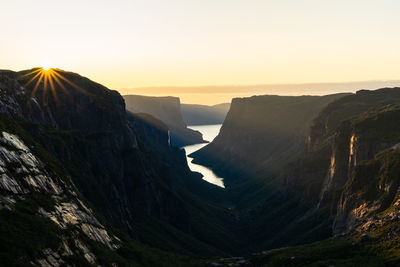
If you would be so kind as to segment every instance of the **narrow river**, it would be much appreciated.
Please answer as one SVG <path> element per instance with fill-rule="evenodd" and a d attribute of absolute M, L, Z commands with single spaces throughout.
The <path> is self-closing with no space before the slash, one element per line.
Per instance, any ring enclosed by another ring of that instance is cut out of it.
<path fill-rule="evenodd" d="M 191 145 L 183 147 L 185 149 L 186 153 L 187 160 L 189 167 L 192 171 L 201 173 L 203 176 L 203 180 L 221 187 L 224 187 L 223 178 L 219 177 L 210 169 L 202 165 L 192 163 L 192 158 L 187 156 L 203 147 L 208 143 L 202 143 L 200 144 Z M 198 131 L 203 134 L 203 139 L 211 142 L 218 134 L 222 124 L 217 124 L 215 125 L 207 125 L 191 126 L 187 127 Z"/>

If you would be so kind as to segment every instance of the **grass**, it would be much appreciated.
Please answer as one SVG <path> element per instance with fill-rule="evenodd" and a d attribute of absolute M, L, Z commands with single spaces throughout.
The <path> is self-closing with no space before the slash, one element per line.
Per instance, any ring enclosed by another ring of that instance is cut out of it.
<path fill-rule="evenodd" d="M 374 254 L 372 248 L 353 242 L 347 238 L 332 238 L 306 245 L 295 247 L 290 247 L 272 250 L 255 256 L 252 260 L 256 266 L 375 266 L 390 266 L 390 261 L 382 258 Z"/>

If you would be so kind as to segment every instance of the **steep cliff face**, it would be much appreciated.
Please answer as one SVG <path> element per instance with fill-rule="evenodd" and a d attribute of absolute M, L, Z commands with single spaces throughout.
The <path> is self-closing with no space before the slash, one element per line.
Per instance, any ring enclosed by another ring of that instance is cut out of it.
<path fill-rule="evenodd" d="M 204 141 L 200 132 L 188 129 L 182 117 L 180 99 L 176 97 L 154 97 L 135 95 L 126 95 L 124 97 L 126 104 L 126 109 L 131 112 L 136 113 L 147 113 L 164 122 L 169 128 L 171 135 L 171 144 L 178 147 L 186 145 L 205 142 Z"/>
<path fill-rule="evenodd" d="M 307 199 L 311 199 L 316 203 L 323 206 L 329 205 L 332 214 L 336 213 L 336 205 L 343 187 L 346 182 L 349 171 L 349 164 L 356 164 L 357 160 L 371 159 L 375 153 L 381 149 L 382 144 L 377 143 L 373 140 L 363 141 L 357 135 L 353 135 L 352 123 L 349 119 L 356 117 L 365 112 L 375 110 L 391 104 L 398 104 L 400 99 L 400 90 L 397 88 L 386 88 L 373 91 L 362 90 L 354 94 L 343 97 L 331 103 L 325 108 L 320 113 L 314 120 L 310 128 L 310 132 L 307 138 L 307 151 L 283 173 L 281 179 L 288 185 L 303 193 Z M 349 150 L 349 148 L 356 145 L 360 147 L 357 155 L 355 155 L 355 149 Z"/>
<path fill-rule="evenodd" d="M 1 113 L 16 121 L 46 150 L 59 160 L 81 193 L 99 213 L 115 226 L 121 228 L 132 237 L 148 244 L 183 253 L 196 253 L 206 255 L 216 253 L 218 245 L 228 250 L 233 249 L 233 243 L 227 246 L 221 245 L 224 240 L 232 239 L 228 233 L 220 230 L 224 220 L 229 220 L 230 214 L 225 210 L 217 208 L 213 203 L 218 201 L 223 191 L 202 181 L 198 175 L 191 173 L 187 166 L 183 150 L 171 147 L 169 141 L 167 127 L 157 119 L 141 115 L 126 115 L 123 98 L 119 94 L 76 74 L 58 70 L 52 70 L 52 84 L 49 77 L 40 80 L 41 73 L 48 75 L 38 68 L 30 71 L 17 72 L 7 71 L 0 72 Z M 218 237 L 211 240 L 210 235 Z M 209 192 L 215 192 L 211 198 Z"/>
<path fill-rule="evenodd" d="M 364 114 L 352 120 L 351 131 L 350 136 L 342 137 L 349 139 L 348 156 L 348 165 L 342 169 L 347 169 L 347 173 L 343 175 L 340 179 L 344 180 L 337 184 L 335 188 L 342 188 L 337 210 L 336 219 L 333 228 L 335 234 L 354 230 L 359 224 L 364 223 L 366 219 L 371 218 L 395 204 L 397 200 L 396 195 L 399 187 L 398 174 L 399 166 L 397 145 L 400 141 L 400 128 L 398 123 L 400 118 L 400 110 L 398 106 L 393 106 Z M 334 176 L 330 178 L 334 182 L 338 179 Z M 329 185 L 326 190 L 330 190 L 334 186 Z"/>
<path fill-rule="evenodd" d="M 233 99 L 231 107 L 218 136 L 208 145 L 194 154 L 195 162 L 200 162 L 229 175 L 225 175 L 228 183 L 230 178 L 243 176 L 250 170 L 254 171 L 267 167 L 270 171 L 277 170 L 287 162 L 304 146 L 309 126 L 312 120 L 324 106 L 343 95 L 339 94 L 321 97 L 315 96 L 288 97 L 284 96 L 259 96 Z"/>
<path fill-rule="evenodd" d="M 335 218 L 332 227 L 334 237 L 326 240 L 307 245 L 279 250 L 270 251 L 254 255 L 254 261 L 260 264 L 277 266 L 284 265 L 290 260 L 293 265 L 300 266 L 308 266 L 313 263 L 343 265 L 397 266 L 400 261 L 399 239 L 400 235 L 400 154 L 399 150 L 400 132 L 400 106 L 385 103 L 383 107 L 363 113 L 339 123 L 330 142 L 332 148 L 330 165 L 325 179 L 319 204 L 320 209 L 327 205 L 334 209 Z M 397 93 L 396 90 L 378 90 L 377 95 L 385 91 L 389 94 L 385 96 L 390 100 L 390 94 Z M 373 97 L 374 92 L 369 92 L 369 97 Z"/>
<path fill-rule="evenodd" d="M 360 91 L 355 94 L 340 99 L 328 105 L 313 122 L 308 140 L 308 152 L 287 170 L 283 176 L 287 185 L 294 188 L 304 196 L 318 204 L 321 209 L 327 207 L 335 218 L 333 225 L 333 234 L 347 233 L 357 229 L 366 229 L 361 225 L 370 224 L 376 219 L 382 227 L 382 212 L 392 208 L 396 200 L 397 184 L 396 171 L 398 167 L 396 145 L 400 141 L 399 114 L 400 88 L 387 88 L 374 91 Z M 396 217 L 393 214 L 386 218 L 386 224 Z"/>
<path fill-rule="evenodd" d="M 81 200 L 69 178 L 60 176 L 62 174 L 49 169 L 31 150 L 19 136 L 5 131 L 15 130 L 5 126 L 7 119 L 2 117 L 0 122 L 2 130 L 0 138 L 0 178 L 1 202 L 0 215 L 2 222 L 2 232 L 6 231 L 3 227 L 17 219 L 18 213 L 21 215 L 25 213 L 21 206 L 30 205 L 27 209 L 32 209 L 31 221 L 38 220 L 42 225 L 29 225 L 25 227 L 38 227 L 39 233 L 47 235 L 43 238 L 49 237 L 49 240 L 42 240 L 37 242 L 36 247 L 32 247 L 33 255 L 25 255 L 21 262 L 30 260 L 39 265 L 64 264 L 70 256 L 82 254 L 87 263 L 99 264 L 95 254 L 91 252 L 86 241 L 82 235 L 91 240 L 101 243 L 111 250 L 119 248 L 119 239 L 109 234 L 105 228 L 97 219 L 91 210 Z M 2 239 L 13 235 L 12 233 L 1 233 Z M 20 242 L 22 240 L 8 240 L 7 243 Z M 4 259 L 12 265 L 13 258 Z M 47 230 L 39 227 L 44 227 L 46 224 L 50 228 Z M 27 234 L 31 239 L 34 234 L 28 232 Z M 23 229 L 18 229 L 23 236 Z M 66 233 L 70 228 L 73 233 Z"/>

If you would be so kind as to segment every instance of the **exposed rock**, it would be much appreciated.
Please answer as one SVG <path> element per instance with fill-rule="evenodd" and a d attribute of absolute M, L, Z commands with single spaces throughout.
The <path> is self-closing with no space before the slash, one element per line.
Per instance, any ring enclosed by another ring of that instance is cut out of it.
<path fill-rule="evenodd" d="M 33 191 L 51 194 L 58 203 L 54 207 L 54 212 L 47 212 L 43 208 L 39 208 L 39 213 L 49 218 L 63 229 L 65 229 L 70 225 L 75 225 L 81 228 L 82 232 L 95 241 L 100 242 L 112 249 L 118 248 L 117 241 L 113 241 L 105 229 L 96 218 L 91 210 L 78 198 L 72 187 L 69 186 L 60 179 L 52 179 L 49 174 L 45 171 L 45 167 L 18 136 L 10 134 L 6 132 L 2 132 L 2 137 L 0 137 L 0 160 L 2 168 L 0 171 L 0 187 L 7 194 L 27 194 Z M 46 257 L 35 262 L 40 266 L 59 266 L 64 263 L 58 252 L 54 252 L 49 248 L 43 251 Z M 84 254 L 86 259 L 93 264 L 96 262 L 96 258 L 80 240 L 77 244 Z M 1 206 L 10 210 L 16 201 L 12 195 L 3 195 L 1 198 Z M 64 240 L 61 247 L 61 254 L 65 256 L 74 255 Z M 61 202 L 66 197 L 64 193 L 74 196 L 75 200 L 71 199 L 70 202 Z M 15 168 L 16 165 L 20 167 Z"/>
<path fill-rule="evenodd" d="M 54 194 L 61 194 L 63 191 L 49 175 L 49 174 L 44 171 L 40 171 L 44 166 L 31 152 L 29 148 L 25 145 L 23 141 L 16 136 L 2 131 L 2 137 L 0 137 L 0 165 L 4 166 L 0 170 L 0 188 L 1 188 L 14 194 L 25 194 L 34 191 L 46 192 Z M 20 177 L 18 180 L 12 177 L 13 173 L 16 176 Z M 57 184 L 62 182 L 57 179 Z"/>
<path fill-rule="evenodd" d="M 59 204 L 55 206 L 55 212 L 46 212 L 42 207 L 39 211 L 41 214 L 49 218 L 62 228 L 66 229 L 70 224 L 79 226 L 84 233 L 90 238 L 94 240 L 102 243 L 107 246 L 111 249 L 115 249 L 119 247 L 112 239 L 104 228 L 98 221 L 95 217 L 92 211 L 86 208 L 84 212 L 76 203 L 64 203 Z"/>
<path fill-rule="evenodd" d="M 390 207 L 390 204 L 394 202 L 396 196 L 399 189 L 399 182 L 393 171 L 396 171 L 397 158 L 399 153 L 397 149 L 384 150 L 392 147 L 400 141 L 399 127 L 397 126 L 400 115 L 400 109 L 395 106 L 389 109 L 385 108 L 381 110 L 364 115 L 362 119 L 356 119 L 352 124 L 352 133 L 357 132 L 357 139 L 353 133 L 347 136 L 339 134 L 338 138 L 350 140 L 348 148 L 344 147 L 340 148 L 343 151 L 347 151 L 349 160 L 347 164 L 343 164 L 340 168 L 342 170 L 341 175 L 333 179 L 340 179 L 341 182 L 335 187 L 330 187 L 329 190 L 334 191 L 343 190 L 337 206 L 337 213 L 333 228 L 335 234 L 351 231 L 366 220 L 370 220 L 380 212 Z M 392 162 L 393 165 L 387 165 Z"/>
<path fill-rule="evenodd" d="M 92 264 L 96 264 L 97 260 L 96 257 L 83 242 L 78 239 L 75 240 L 75 244 L 83 253 L 85 258 L 88 262 Z"/>
<path fill-rule="evenodd" d="M 44 267 L 50 266 L 51 267 L 56 267 L 60 266 L 65 265 L 65 263 L 61 258 L 59 254 L 60 253 L 54 252 L 51 248 L 47 248 L 42 251 L 43 255 L 44 253 L 44 258 L 40 259 L 37 259 L 36 262 L 39 266 Z"/>

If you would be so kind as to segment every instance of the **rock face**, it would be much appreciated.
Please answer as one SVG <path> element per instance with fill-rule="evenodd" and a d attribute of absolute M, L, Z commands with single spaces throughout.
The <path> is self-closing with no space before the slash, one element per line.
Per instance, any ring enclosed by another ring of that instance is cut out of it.
<path fill-rule="evenodd" d="M 58 243 L 57 251 L 53 252 L 50 248 L 46 248 L 38 254 L 36 259 L 33 259 L 34 263 L 41 266 L 59 266 L 63 264 L 67 261 L 66 257 L 81 253 L 90 264 L 98 264 L 97 258 L 90 250 L 84 239 L 83 235 L 92 240 L 103 244 L 111 250 L 117 249 L 120 243 L 119 239 L 109 234 L 105 228 L 98 220 L 91 209 L 88 208 L 80 198 L 70 179 L 65 177 L 60 177 L 55 173 L 46 169 L 46 165 L 36 156 L 18 135 L 2 131 L 0 135 L 0 195 L 1 201 L 0 210 L 5 209 L 11 211 L 18 209 L 18 205 L 23 205 L 36 194 L 45 195 L 49 197 L 51 203 L 44 206 L 39 205 L 34 215 L 41 220 L 46 220 L 42 217 L 48 218 L 57 225 L 61 234 L 65 240 L 70 239 L 72 234 L 77 242 L 81 245 L 77 247 L 79 252 L 72 252 L 70 246 L 65 242 Z M 74 227 L 71 233 L 65 233 L 70 227 Z M 44 257 L 40 259 L 40 255 Z"/>
<path fill-rule="evenodd" d="M 373 91 L 362 90 L 333 102 L 323 109 L 313 122 L 310 129 L 310 133 L 307 139 L 307 153 L 300 159 L 296 163 L 294 168 L 290 169 L 284 176 L 285 181 L 292 186 L 295 186 L 299 191 L 308 192 L 307 197 L 324 205 L 330 203 L 332 212 L 335 213 L 337 202 L 340 194 L 332 192 L 341 189 L 348 179 L 348 175 L 353 169 L 349 169 L 349 164 L 355 164 L 362 160 L 372 159 L 375 154 L 382 149 L 387 148 L 389 144 L 384 144 L 372 139 L 365 141 L 361 140 L 358 135 L 353 135 L 353 125 L 352 118 L 357 117 L 366 112 L 376 110 L 386 106 L 400 103 L 400 90 L 397 88 L 386 88 Z M 363 147 L 358 153 L 358 157 L 355 157 L 356 149 L 359 146 Z M 367 127 L 363 130 L 366 133 L 371 130 Z"/>
<path fill-rule="evenodd" d="M 322 193 L 333 191 L 341 191 L 337 205 L 336 218 L 333 227 L 334 234 L 339 234 L 345 232 L 350 232 L 360 225 L 382 212 L 392 207 L 398 201 L 399 179 L 399 153 L 396 145 L 400 142 L 400 128 L 398 123 L 400 118 L 400 111 L 399 106 L 391 106 L 376 111 L 372 111 L 357 118 L 352 120 L 350 134 L 341 138 L 348 139 L 348 147 L 343 149 L 348 156 L 348 163 L 344 166 L 335 166 L 335 169 L 347 171 L 340 176 L 333 175 L 327 177 L 330 181 Z"/>
<path fill-rule="evenodd" d="M 395 116 L 390 107 L 394 105 L 400 104 L 400 90 L 396 88 L 387 88 L 374 91 L 363 90 L 335 101 L 328 105 L 313 121 L 307 141 L 307 153 L 294 164 L 283 176 L 286 183 L 304 193 L 307 198 L 313 200 L 321 206 L 329 206 L 332 214 L 336 214 L 337 206 L 341 193 L 347 182 L 351 179 L 358 164 L 367 160 L 372 160 L 377 153 L 394 145 L 397 128 L 394 123 L 390 122 L 389 118 Z M 384 118 L 388 122 L 378 121 L 378 114 L 385 114 Z M 382 132 L 378 133 L 377 124 L 381 122 Z M 385 138 L 386 133 L 390 133 L 391 137 Z"/>
<path fill-rule="evenodd" d="M 151 115 L 160 120 L 168 126 L 171 134 L 171 141 L 172 145 L 177 147 L 204 142 L 201 133 L 187 128 L 187 126 L 182 118 L 180 100 L 176 97 L 154 97 L 135 95 L 126 95 L 124 97 L 126 104 L 126 109 L 133 113 L 146 113 Z"/>
<path fill-rule="evenodd" d="M 398 123 L 400 118 L 400 88 L 385 88 L 374 91 L 363 90 L 333 102 L 320 112 L 313 122 L 308 139 L 307 152 L 283 174 L 282 178 L 288 186 L 301 193 L 305 199 L 311 200 L 321 210 L 327 210 L 334 219 L 332 223 L 332 234 L 336 236 L 344 234 L 361 235 L 361 242 L 389 242 L 399 236 L 398 222 L 399 214 L 398 204 L 399 200 L 399 189 L 398 172 L 400 165 L 397 147 L 400 140 L 400 128 Z M 366 239 L 366 235 L 375 237 Z"/>
<path fill-rule="evenodd" d="M 184 122 L 188 125 L 202 125 L 221 124 L 223 123 L 228 112 L 230 107 L 230 103 L 225 103 L 212 106 L 203 105 L 189 104 L 181 104 L 182 115 Z"/>

